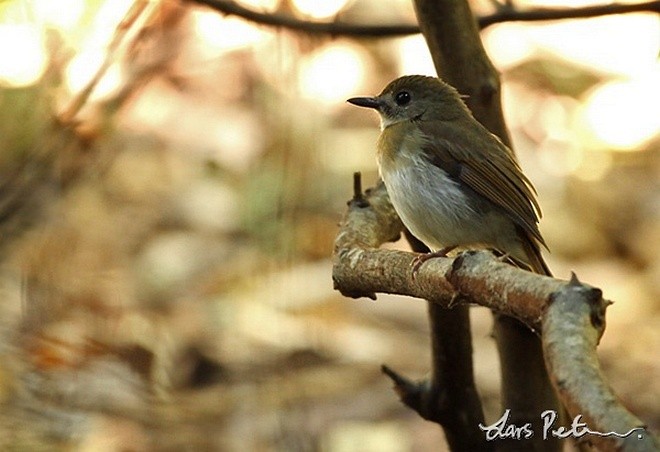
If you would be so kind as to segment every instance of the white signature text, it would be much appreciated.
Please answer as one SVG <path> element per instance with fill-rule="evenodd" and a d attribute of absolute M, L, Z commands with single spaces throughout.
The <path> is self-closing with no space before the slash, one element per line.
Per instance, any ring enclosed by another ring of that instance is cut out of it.
<path fill-rule="evenodd" d="M 559 426 L 555 426 L 558 418 L 557 412 L 553 410 L 547 410 L 541 413 L 542 429 L 541 435 L 544 440 L 552 437 L 563 439 L 571 437 L 576 439 L 588 435 L 627 437 L 639 430 L 644 430 L 643 427 L 634 428 L 625 433 L 609 432 L 601 432 L 589 429 L 586 423 L 582 421 L 582 415 L 578 414 L 572 421 L 569 427 Z M 511 410 L 507 409 L 499 420 L 488 426 L 479 423 L 479 428 L 485 432 L 487 442 L 499 439 L 511 439 L 518 440 L 529 439 L 534 436 L 534 431 L 531 423 L 525 423 L 521 427 L 509 422 Z M 642 439 L 642 434 L 638 432 L 638 438 Z"/>

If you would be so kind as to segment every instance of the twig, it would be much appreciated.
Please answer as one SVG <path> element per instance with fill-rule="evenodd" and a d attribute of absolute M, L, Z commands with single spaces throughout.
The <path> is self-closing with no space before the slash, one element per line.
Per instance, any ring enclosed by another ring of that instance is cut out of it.
<path fill-rule="evenodd" d="M 231 0 L 189 0 L 189 1 L 205 5 L 215 10 L 228 15 L 234 15 L 255 23 L 317 35 L 368 37 L 403 36 L 419 33 L 419 28 L 414 24 L 378 25 L 351 24 L 337 21 L 333 22 L 314 22 L 298 19 L 293 16 L 275 13 L 263 13 L 245 7 Z"/>
<path fill-rule="evenodd" d="M 314 22 L 298 19 L 292 16 L 275 13 L 263 13 L 245 7 L 231 0 L 188 0 L 208 6 L 215 10 L 228 15 L 234 15 L 259 24 L 303 32 L 308 34 L 338 36 L 347 36 L 368 38 L 405 36 L 420 33 L 419 27 L 414 24 L 399 24 L 383 25 L 355 24 L 336 21 L 332 22 Z M 520 21 L 526 22 L 571 19 L 580 19 L 608 15 L 632 13 L 637 12 L 660 12 L 660 0 L 630 4 L 618 4 L 598 5 L 574 8 L 539 8 L 521 11 L 513 9 L 504 8 L 492 14 L 483 16 L 477 18 L 478 25 L 482 29 L 497 23 Z"/>
<path fill-rule="evenodd" d="M 131 28 L 150 3 L 148 0 L 136 0 L 117 27 L 110 43 L 108 49 L 105 59 L 92 78 L 87 84 L 71 101 L 67 107 L 58 117 L 59 121 L 63 124 L 70 124 L 75 117 L 87 101 L 99 82 L 116 59 L 116 55 L 121 44 Z"/>
<path fill-rule="evenodd" d="M 361 173 L 356 171 L 353 175 L 353 197 L 350 203 L 356 203 L 360 207 L 367 207 L 368 203 L 365 198 L 362 190 L 362 186 Z"/>
<path fill-rule="evenodd" d="M 478 22 L 479 26 L 483 29 L 491 25 L 499 23 L 508 22 L 521 21 L 525 22 L 591 18 L 601 16 L 632 13 L 639 12 L 660 12 L 660 1 L 656 0 L 655 1 L 627 4 L 614 3 L 610 4 L 589 6 L 573 8 L 544 8 L 532 9 L 525 11 L 516 10 L 511 8 L 504 8 L 490 15 L 479 17 Z"/>

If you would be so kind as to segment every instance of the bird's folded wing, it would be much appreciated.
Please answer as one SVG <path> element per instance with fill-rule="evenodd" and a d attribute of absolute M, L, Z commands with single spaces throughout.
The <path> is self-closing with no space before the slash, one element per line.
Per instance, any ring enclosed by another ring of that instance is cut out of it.
<path fill-rule="evenodd" d="M 539 231 L 537 223 L 541 214 L 534 187 L 527 177 L 523 174 L 517 162 L 513 159 L 512 154 L 498 138 L 493 135 L 475 121 L 468 124 L 457 124 L 437 121 L 423 122 L 417 124 L 427 139 L 423 147 L 425 154 L 430 162 L 442 169 L 455 179 L 460 181 L 504 210 L 518 225 L 543 246 L 547 247 Z"/>

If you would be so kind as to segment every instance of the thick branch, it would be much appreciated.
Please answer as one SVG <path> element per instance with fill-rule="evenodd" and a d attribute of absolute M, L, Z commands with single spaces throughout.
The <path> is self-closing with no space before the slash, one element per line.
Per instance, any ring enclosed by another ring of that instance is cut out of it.
<path fill-rule="evenodd" d="M 558 425 L 564 420 L 562 415 L 563 411 L 551 383 L 545 366 L 541 342 L 538 336 L 531 333 L 527 327 L 512 317 L 495 313 L 494 318 L 493 335 L 495 339 L 500 360 L 501 378 L 501 397 L 503 410 L 510 409 L 509 424 L 520 425 L 530 424 L 533 432 L 541 432 L 543 428 L 542 420 L 540 414 L 548 410 L 559 415 Z M 507 439 L 499 442 L 498 450 L 509 452 L 516 451 L 524 452 L 528 450 L 549 451 L 563 450 L 560 439 L 550 435 L 547 440 L 538 433 L 528 440 Z"/>
<path fill-rule="evenodd" d="M 347 296 L 375 298 L 377 292 L 412 296 L 429 300 L 446 308 L 467 300 L 519 319 L 536 332 L 540 331 L 543 310 L 551 294 L 563 286 L 564 282 L 528 272 L 498 261 L 491 253 L 485 251 L 464 253 L 455 259 L 437 258 L 428 261 L 421 266 L 414 280 L 410 269 L 416 254 L 404 251 L 377 249 L 383 243 L 395 239 L 403 228 L 390 203 L 383 185 L 375 189 L 367 192 L 362 205 L 351 202 L 335 239 L 333 277 L 335 288 Z"/>
<path fill-rule="evenodd" d="M 483 424 L 484 417 L 473 376 L 471 333 L 468 306 L 458 306 L 454 312 L 435 306 L 430 300 L 429 307 L 433 356 L 432 388 L 444 390 L 445 399 L 439 398 L 435 401 L 439 408 L 449 406 L 455 411 L 437 420 L 444 428 L 451 450 L 486 450 L 494 448 L 494 444 L 486 442 L 483 433 L 476 428 Z M 485 113 L 478 117 L 482 122 L 492 112 L 491 105 L 499 105 L 498 99 L 491 96 L 484 103 L 481 96 L 474 96 L 474 90 L 468 90 L 486 81 L 490 83 L 495 72 L 483 49 L 470 7 L 466 0 L 445 0 L 432 2 L 423 0 L 416 0 L 414 4 L 418 22 L 431 53 L 437 73 L 463 92 L 470 94 L 470 106 L 474 111 L 477 102 L 487 107 L 476 113 Z M 450 277 L 458 276 L 460 265 L 454 265 Z M 464 262 L 458 259 L 455 264 Z"/>
<path fill-rule="evenodd" d="M 500 137 L 504 143 L 510 146 L 510 141 L 503 118 L 499 93 L 500 89 L 499 75 L 487 56 L 479 35 L 477 25 L 467 2 L 450 0 L 438 1 L 416 0 L 415 7 L 419 22 L 428 45 L 439 76 L 454 87 L 461 93 L 468 96 L 466 102 L 475 118 L 492 132 Z"/>
<path fill-rule="evenodd" d="M 197 3 L 205 5 L 224 14 L 237 16 L 258 24 L 288 29 L 315 35 L 347 36 L 354 37 L 390 37 L 403 36 L 420 33 L 419 27 L 415 24 L 401 24 L 381 25 L 355 24 L 340 22 L 314 22 L 298 19 L 289 15 L 259 12 L 245 7 L 231 0 L 189 0 Z M 482 16 L 477 19 L 479 27 L 482 29 L 494 24 L 517 21 L 540 21 L 587 18 L 609 15 L 639 12 L 660 12 L 660 0 L 631 4 L 616 4 L 598 5 L 574 8 L 539 8 L 522 11 L 513 9 L 503 8 L 493 14 Z"/>
<path fill-rule="evenodd" d="M 383 366 L 383 371 L 395 382 L 395 389 L 403 402 L 425 419 L 442 425 L 451 450 L 475 450 L 488 451 L 494 449 L 494 443 L 488 442 L 478 426 L 484 423 L 484 413 L 474 379 L 472 356 L 473 354 L 469 310 L 468 304 L 459 304 L 447 309 L 431 301 L 427 301 L 430 329 L 432 360 L 431 376 L 427 379 L 419 382 L 414 382 L 398 374 L 387 366 Z M 415 252 L 426 253 L 430 251 L 428 247 L 406 230 L 406 238 Z"/>
<path fill-rule="evenodd" d="M 566 282 L 530 273 L 500 262 L 487 252 L 466 252 L 455 259 L 439 258 L 428 261 L 420 268 L 416 278 L 412 279 L 410 266 L 416 254 L 402 251 L 375 249 L 384 242 L 396 239 L 402 227 L 382 185 L 367 192 L 360 202 L 350 202 L 335 242 L 333 275 L 334 287 L 350 297 L 369 296 L 375 299 L 376 293 L 392 293 L 428 299 L 445 309 L 468 300 L 519 320 L 538 333 L 542 332 L 545 359 L 555 387 L 572 416 L 583 415 L 582 421 L 593 431 L 625 433 L 642 426 L 642 422 L 620 405 L 604 380 L 597 361 L 596 345 L 604 329 L 604 311 L 609 302 L 602 299 L 599 290 L 582 285 L 574 281 Z M 442 410 L 431 411 L 428 404 L 438 402 L 440 395 L 433 388 L 441 388 L 442 384 L 433 384 L 433 380 L 415 383 L 386 367 L 384 371 L 392 378 L 403 401 L 429 420 L 444 420 Z M 588 439 L 604 450 L 658 450 L 658 442 L 646 431 L 638 430 L 625 440 L 589 435 Z"/>
<path fill-rule="evenodd" d="M 383 366 L 383 372 L 393 380 L 396 391 L 403 402 L 425 419 L 442 425 L 451 450 L 462 451 L 488 451 L 494 449 L 495 443 L 486 441 L 486 437 L 477 426 L 484 423 L 483 411 L 474 380 L 473 373 L 469 313 L 469 306 L 461 305 L 446 309 L 430 301 L 428 305 L 431 330 L 433 368 L 431 378 L 417 382 L 412 381 L 400 375 L 387 366 Z"/>
<path fill-rule="evenodd" d="M 632 433 L 624 438 L 614 435 L 609 436 L 587 435 L 581 438 L 592 443 L 600 450 L 650 451 L 660 449 L 660 443 L 643 427 L 643 423 L 619 403 L 611 389 L 606 383 L 601 372 L 596 353 L 596 347 L 604 329 L 604 314 L 609 302 L 602 299 L 600 290 L 582 285 L 574 275 L 570 283 L 564 286 L 551 297 L 552 301 L 543 319 L 543 345 L 545 358 L 554 385 L 564 405 L 572 416 L 582 415 L 582 422 L 586 423 L 589 429 L 601 432 Z"/>
<path fill-rule="evenodd" d="M 477 24 L 466 0 L 416 0 L 414 4 L 419 23 L 430 50 L 438 74 L 464 94 L 469 95 L 467 102 L 475 118 L 510 147 L 510 138 L 503 119 L 500 96 L 500 82 L 498 74 L 488 57 L 479 36 Z M 502 373 L 502 407 L 511 410 L 513 424 L 518 425 L 530 424 L 536 431 L 540 426 L 539 413 L 549 409 L 558 412 L 560 408 L 545 368 L 540 340 L 523 325 L 514 320 L 519 315 L 514 312 L 506 312 L 501 306 L 494 310 L 502 315 L 495 315 L 494 333 L 498 348 Z M 466 288 L 481 288 L 484 282 L 497 290 L 491 292 L 489 303 L 497 305 L 500 295 L 505 303 L 510 301 L 509 295 L 522 284 L 524 288 L 543 287 L 541 282 L 528 281 L 530 274 L 522 274 L 516 278 L 489 279 L 481 280 L 480 275 L 494 276 L 483 267 L 470 284 Z M 500 445 L 505 451 L 526 450 L 553 451 L 560 450 L 561 446 L 555 438 L 545 441 L 536 436 L 527 441 L 513 441 Z M 503 272 L 509 272 L 511 268 L 502 268 Z M 529 326 L 535 327 L 530 323 L 520 319 Z"/>

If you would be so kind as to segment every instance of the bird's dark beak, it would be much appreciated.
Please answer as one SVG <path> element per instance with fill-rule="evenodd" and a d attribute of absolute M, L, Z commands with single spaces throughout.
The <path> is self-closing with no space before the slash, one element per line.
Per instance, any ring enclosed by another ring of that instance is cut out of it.
<path fill-rule="evenodd" d="M 378 110 L 380 109 L 380 102 L 378 98 L 374 97 L 355 97 L 347 100 L 351 104 L 362 107 L 371 108 Z"/>

